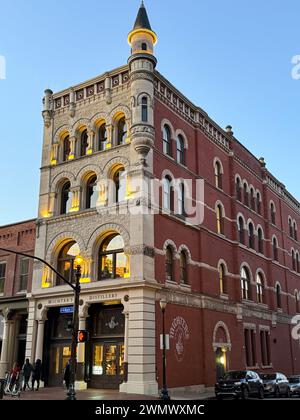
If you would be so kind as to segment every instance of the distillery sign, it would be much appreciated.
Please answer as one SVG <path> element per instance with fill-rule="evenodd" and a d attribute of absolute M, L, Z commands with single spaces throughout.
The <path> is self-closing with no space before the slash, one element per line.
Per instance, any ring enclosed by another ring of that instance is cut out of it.
<path fill-rule="evenodd" d="M 178 362 L 182 362 L 184 358 L 186 343 L 189 339 L 190 337 L 190 333 L 188 325 L 184 318 L 180 316 L 177 316 L 173 321 L 170 330 L 170 340 L 172 340 L 174 344 L 175 351 L 175 355 L 178 361 Z"/>

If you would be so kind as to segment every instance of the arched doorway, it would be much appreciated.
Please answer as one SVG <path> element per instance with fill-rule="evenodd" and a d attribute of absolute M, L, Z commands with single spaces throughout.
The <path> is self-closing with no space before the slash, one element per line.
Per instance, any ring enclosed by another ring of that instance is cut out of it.
<path fill-rule="evenodd" d="M 215 356 L 216 372 L 216 378 L 217 380 L 224 375 L 225 372 L 229 370 L 229 355 L 231 348 L 231 344 L 229 332 L 228 328 L 224 322 L 220 321 L 216 325 L 214 329 L 213 336 L 213 348 Z"/>

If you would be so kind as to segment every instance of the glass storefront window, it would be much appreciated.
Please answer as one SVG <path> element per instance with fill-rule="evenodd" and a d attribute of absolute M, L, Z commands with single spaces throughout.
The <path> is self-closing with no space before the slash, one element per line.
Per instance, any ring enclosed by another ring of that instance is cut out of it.
<path fill-rule="evenodd" d="M 124 345 L 120 345 L 119 350 L 119 375 L 123 376 L 125 372 L 124 371 L 124 355 L 125 347 Z"/>
<path fill-rule="evenodd" d="M 113 278 L 113 254 L 110 254 L 102 256 L 101 271 L 101 275 L 102 279 L 106 279 Z"/>
<path fill-rule="evenodd" d="M 103 373 L 103 345 L 95 345 L 94 348 L 93 362 L 92 373 L 94 375 L 102 375 Z"/>
<path fill-rule="evenodd" d="M 115 376 L 117 373 L 117 346 L 115 345 L 108 345 L 106 349 L 106 375 L 109 376 Z"/>

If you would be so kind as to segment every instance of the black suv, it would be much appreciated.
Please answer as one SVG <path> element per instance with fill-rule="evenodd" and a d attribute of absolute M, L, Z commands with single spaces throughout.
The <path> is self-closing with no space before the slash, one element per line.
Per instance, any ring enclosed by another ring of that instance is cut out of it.
<path fill-rule="evenodd" d="M 296 396 L 300 397 L 300 375 L 295 375 L 288 378 L 289 380 L 290 390 L 291 396 L 298 395 Z"/>
<path fill-rule="evenodd" d="M 269 373 L 267 374 L 261 373 L 260 376 L 263 381 L 264 386 L 264 390 L 265 396 L 270 395 L 272 395 L 277 398 L 284 396 L 288 398 L 290 397 L 290 387 L 289 382 L 286 376 L 281 373 L 275 372 L 277 373 Z"/>
<path fill-rule="evenodd" d="M 261 379 L 257 373 L 249 370 L 243 371 L 230 371 L 224 374 L 224 376 L 216 383 L 215 388 L 215 392 L 217 399 L 221 399 L 227 396 L 232 396 L 236 398 L 248 399 L 251 396 L 259 397 L 260 399 L 264 399 L 264 392 L 263 383 Z"/>

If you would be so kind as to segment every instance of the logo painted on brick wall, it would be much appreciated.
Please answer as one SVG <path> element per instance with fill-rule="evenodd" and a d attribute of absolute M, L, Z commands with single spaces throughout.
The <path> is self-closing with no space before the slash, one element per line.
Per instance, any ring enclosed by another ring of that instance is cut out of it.
<path fill-rule="evenodd" d="M 186 342 L 190 337 L 190 333 L 188 325 L 184 318 L 183 318 L 179 316 L 175 318 L 174 317 L 170 330 L 170 339 L 175 341 L 175 355 L 178 361 L 178 362 L 182 362 L 184 358 Z"/>

